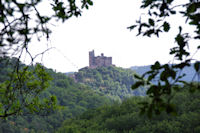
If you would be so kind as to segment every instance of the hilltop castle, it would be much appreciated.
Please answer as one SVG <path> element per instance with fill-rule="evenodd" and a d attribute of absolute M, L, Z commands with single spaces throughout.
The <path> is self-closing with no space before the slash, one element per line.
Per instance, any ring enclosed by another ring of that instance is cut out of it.
<path fill-rule="evenodd" d="M 89 52 L 89 68 L 94 68 L 103 66 L 104 67 L 108 66 L 112 66 L 112 57 L 108 57 L 104 56 L 103 52 L 101 55 L 102 56 L 96 56 L 95 58 L 95 54 L 94 51 L 95 50 Z"/>

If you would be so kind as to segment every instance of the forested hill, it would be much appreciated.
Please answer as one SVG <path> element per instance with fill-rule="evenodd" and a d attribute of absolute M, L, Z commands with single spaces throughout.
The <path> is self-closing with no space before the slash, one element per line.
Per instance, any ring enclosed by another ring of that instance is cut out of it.
<path fill-rule="evenodd" d="M 72 118 L 84 112 L 88 109 L 95 108 L 107 104 L 111 104 L 111 101 L 101 93 L 93 90 L 88 86 L 73 82 L 74 80 L 61 73 L 57 73 L 50 69 L 46 69 L 46 72 L 54 79 L 50 82 L 50 86 L 39 96 L 45 98 L 51 95 L 55 95 L 57 98 L 57 103 L 61 108 L 48 116 L 44 116 L 29 114 L 21 116 L 17 116 L 7 117 L 9 118 L 4 120 L 0 119 L 0 133 L 23 133 L 28 132 L 35 133 L 46 132 L 50 133 L 55 131 L 59 127 L 60 127 L 63 121 L 67 119 Z M 13 68 L 16 64 L 17 58 L 0 58 L 1 62 L 0 67 L 0 88 L 2 83 L 9 79 L 9 73 L 13 71 Z M 20 63 L 20 67 L 26 66 L 24 64 Z M 31 69 L 34 69 L 35 66 L 30 66 Z"/>
<path fill-rule="evenodd" d="M 107 67 L 99 67 L 94 69 L 86 68 L 88 67 L 80 69 L 79 72 L 75 73 L 74 72 L 74 77 L 77 82 L 80 83 L 90 86 L 93 89 L 102 92 L 113 99 L 122 101 L 121 100 L 123 99 L 132 96 L 144 96 L 145 94 L 145 89 L 141 88 L 140 88 L 136 90 L 135 91 L 131 90 L 131 87 L 135 82 L 136 81 L 134 77 L 134 71 L 127 69 L 120 68 L 118 67 L 111 66 Z"/>

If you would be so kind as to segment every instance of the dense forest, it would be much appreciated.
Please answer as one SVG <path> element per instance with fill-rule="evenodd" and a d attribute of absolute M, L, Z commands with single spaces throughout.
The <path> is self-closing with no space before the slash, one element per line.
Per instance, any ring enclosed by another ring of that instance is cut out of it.
<path fill-rule="evenodd" d="M 150 119 L 145 115 L 141 115 L 141 106 L 139 103 L 150 100 L 145 94 L 146 89 L 140 88 L 136 91 L 131 90 L 131 86 L 135 81 L 134 76 L 135 72 L 129 69 L 124 69 L 116 67 L 98 67 L 100 68 L 92 69 L 84 68 L 75 73 L 73 78 L 62 73 L 57 73 L 51 69 L 45 68 L 45 71 L 50 75 L 52 79 L 49 83 L 49 87 L 39 96 L 44 98 L 54 94 L 57 98 L 57 103 L 58 109 L 47 115 L 35 114 L 26 114 L 22 116 L 13 116 L 0 120 L 0 133 L 45 133 L 49 132 L 68 133 L 148 133 L 146 132 L 155 133 L 200 133 L 200 93 L 196 91 L 192 93 L 188 93 L 188 90 L 196 90 L 189 87 L 192 86 L 180 86 L 177 92 L 173 92 L 174 96 L 171 102 L 178 114 L 168 114 L 163 112 L 159 115 L 153 115 Z M 0 58 L 2 63 L 0 65 L 0 83 L 2 83 L 9 79 L 9 74 L 15 66 L 17 58 Z M 20 62 L 20 67 L 27 66 L 21 63 Z M 29 68 L 34 69 L 34 65 Z M 194 85 L 193 87 L 199 87 Z"/>
<path fill-rule="evenodd" d="M 163 112 L 161 115 L 153 116 L 149 118 L 145 115 L 140 115 L 140 105 L 137 103 L 150 99 L 146 98 L 138 97 L 133 97 L 122 102 L 122 104 L 116 104 L 109 106 L 110 105 L 105 106 L 95 109 L 89 110 L 80 116 L 69 120 L 66 120 L 58 131 L 58 133 L 64 133 L 62 132 L 69 133 L 200 133 L 200 93 L 188 93 L 188 87 L 182 87 L 179 92 L 176 92 L 172 102 L 176 105 L 177 115 L 170 115 Z"/>
<path fill-rule="evenodd" d="M 145 90 L 144 88 L 140 88 L 136 90 L 132 91 L 131 87 L 136 81 L 134 77 L 135 72 L 129 69 L 125 69 L 118 67 L 110 66 L 108 67 L 98 67 L 95 69 L 91 69 L 86 67 L 79 70 L 79 72 L 75 73 L 75 80 L 80 83 L 90 86 L 93 89 L 101 92 L 108 96 L 116 101 L 120 101 L 132 96 L 144 96 L 145 94 Z"/>
<path fill-rule="evenodd" d="M 75 83 L 73 79 L 68 77 L 64 74 L 60 73 L 57 73 L 50 69 L 46 69 L 46 72 L 51 76 L 53 80 L 50 82 L 50 86 L 42 93 L 40 97 L 47 97 L 50 95 L 55 95 L 57 98 L 57 103 L 59 107 L 59 109 L 49 115 L 45 116 L 29 114 L 22 116 L 14 116 L 10 117 L 7 119 L 1 119 L 0 122 L 0 133 L 15 133 L 32 132 L 30 133 L 39 132 L 54 132 L 61 125 L 64 120 L 77 116 L 84 112 L 88 109 L 95 108 L 105 104 L 110 104 L 111 100 L 110 99 L 106 97 L 101 93 L 93 90 L 88 87 L 88 86 L 76 83 Z M 15 58 L 9 59 L 11 58 L 1 58 L 0 71 L 0 83 L 2 83 L 7 80 L 9 80 L 9 72 L 12 72 L 13 68 L 16 64 L 17 59 Z M 21 67 L 25 66 L 24 64 L 20 64 Z M 33 66 L 29 66 L 33 68 L 35 67 Z"/>
<path fill-rule="evenodd" d="M 157 60 L 143 76 L 134 76 L 134 71 L 113 67 L 104 67 L 93 69 L 83 68 L 71 78 L 62 73 L 57 73 L 50 69 L 45 68 L 43 65 L 38 63 L 34 64 L 37 57 L 42 56 L 49 50 L 50 36 L 56 21 L 66 22 L 69 18 L 81 16 L 83 11 L 91 8 L 94 4 L 92 0 L 51 0 L 46 3 L 42 0 L 0 0 L 0 133 L 43 133 L 47 132 L 70 133 L 200 133 L 200 70 L 199 51 L 200 47 L 199 43 L 200 37 L 200 14 L 199 10 L 200 4 L 200 0 L 189 0 L 185 1 L 171 0 L 143 0 L 138 3 L 123 2 L 128 5 L 124 5 L 110 6 L 110 3 L 97 4 L 104 8 L 108 7 L 101 16 L 112 15 L 116 15 L 116 9 L 120 11 L 115 18 L 127 21 L 123 16 L 127 12 L 123 12 L 125 7 L 130 14 L 129 4 L 136 7 L 130 6 L 135 11 L 136 15 L 140 15 L 136 21 L 127 28 L 131 30 L 136 30 L 136 36 L 148 37 L 154 40 L 161 38 L 161 34 L 169 34 L 161 43 L 165 51 L 164 45 L 168 45 L 174 39 L 174 46 L 170 45 L 169 54 L 173 59 L 168 62 L 162 58 L 162 54 L 158 54 L 161 58 L 154 58 Z M 34 53 L 34 47 L 38 48 L 31 43 L 36 40 L 41 41 L 40 51 L 44 48 L 43 40 L 45 37 L 47 41 L 47 49 L 41 53 Z M 86 49 L 89 45 L 85 44 L 94 32 L 89 33 L 85 32 L 84 36 L 80 35 L 85 39 L 79 39 Z M 155 52 L 152 48 L 144 46 L 141 52 L 147 50 L 146 56 L 149 52 Z M 24 56 L 24 60 L 30 59 L 30 65 L 26 65 L 19 62 Z M 91 23 L 89 26 L 93 28 L 103 26 L 99 23 Z M 112 41 L 112 38 L 106 36 L 101 40 Z M 73 45 L 67 37 L 64 42 Z M 76 39 L 81 37 L 77 34 L 75 34 Z M 117 22 L 108 20 L 110 24 Z M 187 68 L 193 67 L 194 72 Z M 43 6 L 47 12 L 42 12 Z M 149 41 L 146 45 L 154 44 Z M 106 32 L 113 29 L 109 27 Z M 137 88 L 144 86 L 148 88 Z M 144 11 L 139 11 L 137 7 Z M 17 58 L 8 58 L 10 57 L 19 57 Z M 126 43 L 119 40 L 118 42 Z M 160 64 L 161 61 L 166 63 Z M 130 52 L 134 52 L 137 48 Z M 101 13 L 102 8 L 99 8 Z"/>

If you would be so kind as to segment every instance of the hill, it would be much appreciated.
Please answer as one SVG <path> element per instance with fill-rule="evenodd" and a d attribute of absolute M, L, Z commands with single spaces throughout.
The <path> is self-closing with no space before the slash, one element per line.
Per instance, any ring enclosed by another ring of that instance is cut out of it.
<path fill-rule="evenodd" d="M 132 96 L 144 96 L 145 94 L 145 90 L 144 88 L 140 88 L 134 91 L 131 88 L 132 84 L 134 84 L 136 80 L 135 80 L 134 76 L 135 72 L 129 69 L 125 69 L 117 67 L 111 66 L 107 67 L 98 67 L 94 69 L 86 68 L 88 67 L 80 69 L 79 72 L 74 73 L 74 77 L 76 82 L 89 86 L 94 90 L 98 91 L 102 93 L 115 100 L 121 101 L 122 100 Z"/>
<path fill-rule="evenodd" d="M 26 114 L 22 116 L 16 116 L 8 117 L 8 119 L 0 119 L 0 133 L 18 133 L 29 132 L 33 133 L 44 132 L 48 132 L 50 133 L 55 131 L 61 124 L 64 120 L 80 115 L 88 109 L 96 108 L 105 104 L 111 104 L 111 102 L 103 93 L 93 90 L 88 86 L 77 83 L 75 83 L 73 79 L 69 77 L 62 73 L 57 73 L 50 69 L 45 69 L 47 73 L 51 76 L 53 80 L 49 82 L 49 86 L 40 96 L 41 98 L 45 98 L 51 95 L 55 95 L 57 98 L 57 103 L 60 108 L 54 112 L 48 115 L 43 116 L 43 115 Z M 9 74 L 13 69 L 17 60 L 16 58 L 0 58 L 1 62 L 0 67 L 0 85 L 7 80 L 9 80 Z M 20 63 L 20 67 L 24 68 L 24 64 Z M 36 66 L 28 66 L 32 69 Z"/>

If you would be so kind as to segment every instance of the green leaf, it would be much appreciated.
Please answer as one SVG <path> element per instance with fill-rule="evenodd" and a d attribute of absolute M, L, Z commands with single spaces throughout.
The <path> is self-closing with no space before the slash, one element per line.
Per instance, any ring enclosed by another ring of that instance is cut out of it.
<path fill-rule="evenodd" d="M 158 87 L 154 85 L 152 86 L 148 89 L 146 94 L 148 94 L 148 95 L 152 93 L 156 93 L 157 90 L 158 92 Z"/>
<path fill-rule="evenodd" d="M 155 25 L 154 20 L 150 18 L 149 20 L 148 20 L 150 25 L 153 26 Z"/>
<path fill-rule="evenodd" d="M 200 69 L 200 62 L 196 62 L 194 65 L 194 67 L 197 73 Z"/>
<path fill-rule="evenodd" d="M 143 79 L 143 78 L 136 74 L 134 74 L 134 76 L 135 78 L 140 80 Z"/>
<path fill-rule="evenodd" d="M 200 35 L 196 36 L 195 35 L 194 39 L 200 39 Z M 198 50 L 200 47 L 200 46 L 198 46 Z"/>
<path fill-rule="evenodd" d="M 182 31 L 182 27 L 180 25 L 179 27 L 179 33 L 181 34 Z"/>
<path fill-rule="evenodd" d="M 155 76 L 158 74 L 157 73 L 149 75 L 148 80 L 149 81 L 150 81 L 155 78 Z"/>
<path fill-rule="evenodd" d="M 165 21 L 163 25 L 163 28 L 165 32 L 168 32 L 170 30 L 170 26 L 168 22 Z"/>
<path fill-rule="evenodd" d="M 147 30 L 143 35 L 144 36 L 148 36 L 149 37 L 156 31 L 153 29 L 149 29 L 151 30 Z"/>
<path fill-rule="evenodd" d="M 160 64 L 157 60 L 154 65 L 151 66 L 151 69 L 155 70 L 159 69 L 161 65 Z"/>
<path fill-rule="evenodd" d="M 85 8 L 88 9 L 89 9 L 89 7 L 86 3 Z"/>
<path fill-rule="evenodd" d="M 152 4 L 153 2 L 153 0 L 143 0 L 142 4 L 143 3 L 144 4 L 140 7 L 142 8 L 145 8 Z"/>
<path fill-rule="evenodd" d="M 167 4 L 168 2 L 169 4 L 173 2 L 175 0 L 167 0 Z"/>
<path fill-rule="evenodd" d="M 179 45 L 183 47 L 185 46 L 184 37 L 182 35 L 178 34 L 175 39 L 178 44 Z"/>
<path fill-rule="evenodd" d="M 127 28 L 128 29 L 133 30 L 136 26 L 137 28 L 137 25 L 133 25 Z"/>
<path fill-rule="evenodd" d="M 176 72 L 173 70 L 171 70 L 170 73 L 172 78 L 175 80 L 176 76 Z"/>
<path fill-rule="evenodd" d="M 188 14 L 193 13 L 196 11 L 197 7 L 196 8 L 196 3 L 193 3 L 189 5 L 187 9 L 187 12 Z"/>
<path fill-rule="evenodd" d="M 138 88 L 139 86 L 144 85 L 144 82 L 140 81 L 136 82 L 135 84 L 133 84 L 131 88 L 133 89 L 133 90 Z"/>
<path fill-rule="evenodd" d="M 160 79 L 163 81 L 167 80 L 169 71 L 166 71 L 166 70 L 162 72 L 160 76 Z"/>
<path fill-rule="evenodd" d="M 170 13 L 174 15 L 175 13 L 176 15 L 176 11 L 170 10 Z"/>
<path fill-rule="evenodd" d="M 90 0 L 87 0 L 87 3 L 92 6 L 93 4 L 94 3 Z"/>
<path fill-rule="evenodd" d="M 23 11 L 23 9 L 25 6 L 25 4 L 19 4 L 17 5 L 21 11 L 22 9 Z"/>

